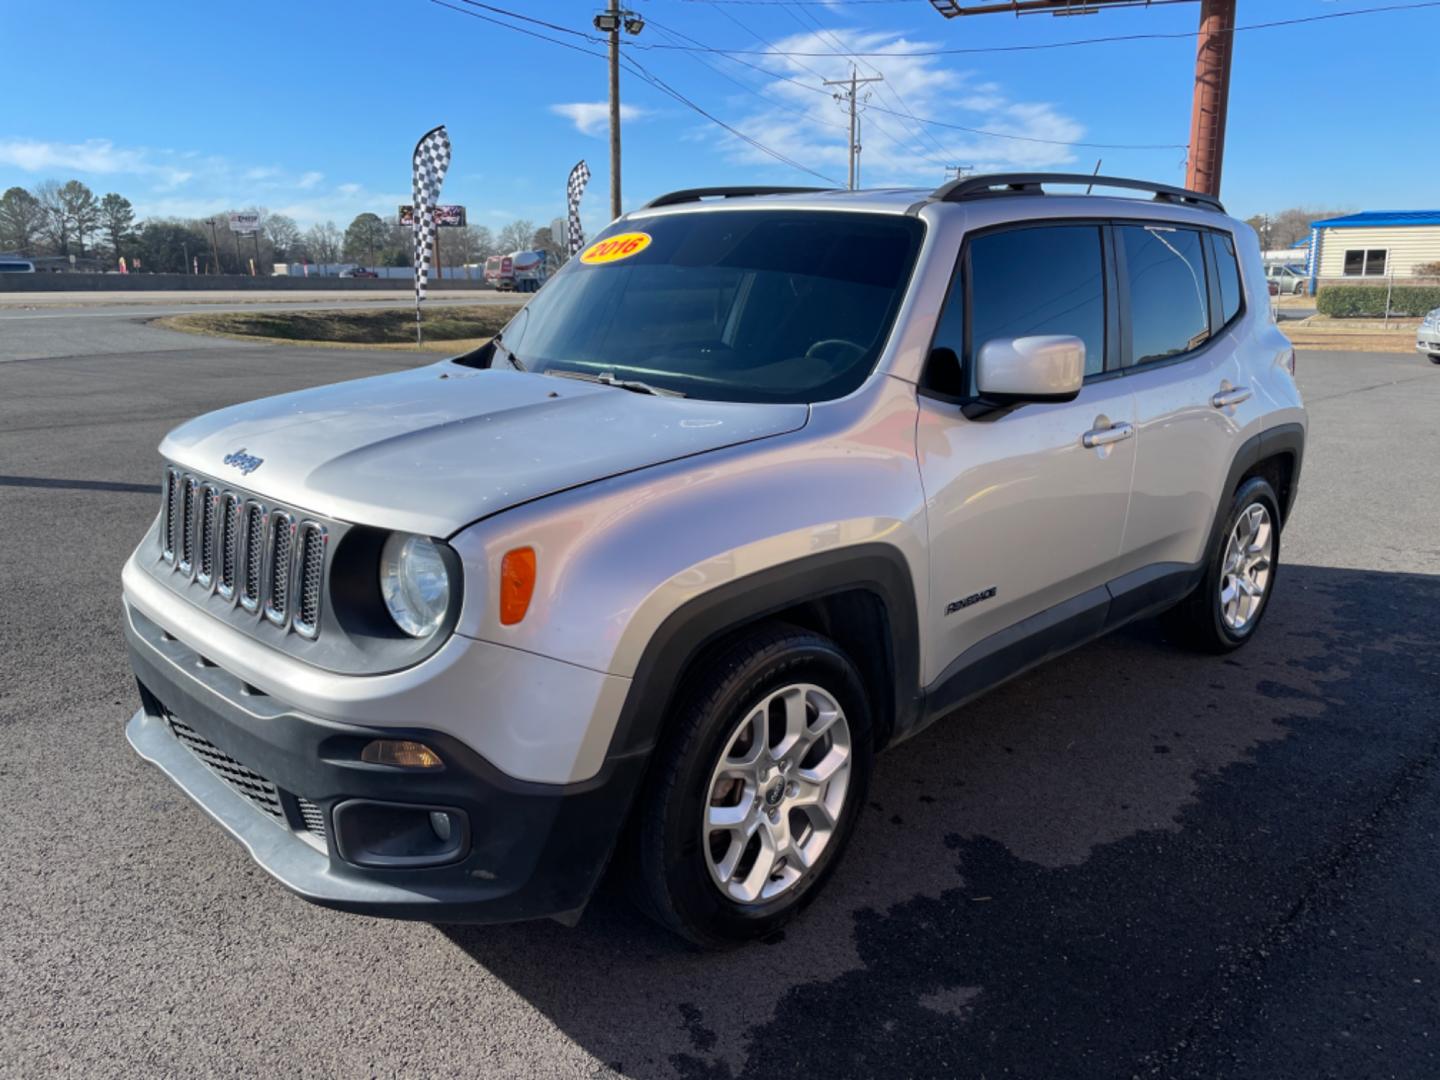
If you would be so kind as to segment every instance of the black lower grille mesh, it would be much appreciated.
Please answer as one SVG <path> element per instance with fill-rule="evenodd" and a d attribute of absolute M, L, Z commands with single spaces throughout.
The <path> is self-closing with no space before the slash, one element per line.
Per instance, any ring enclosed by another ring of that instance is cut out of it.
<path fill-rule="evenodd" d="M 308 832 L 322 839 L 326 836 L 324 813 L 320 806 L 302 797 L 297 797 L 298 806 Z"/>
<path fill-rule="evenodd" d="M 171 715 L 167 720 L 175 736 L 213 772 L 235 791 L 242 795 L 263 811 L 278 820 L 284 821 L 284 814 L 278 790 L 274 784 L 220 750 L 193 729 Z"/>

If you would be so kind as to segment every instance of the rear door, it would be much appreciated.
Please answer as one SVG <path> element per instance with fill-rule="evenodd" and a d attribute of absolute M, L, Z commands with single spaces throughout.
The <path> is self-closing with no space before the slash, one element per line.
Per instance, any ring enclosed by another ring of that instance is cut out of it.
<path fill-rule="evenodd" d="M 1230 234 L 1155 222 L 1116 224 L 1114 232 L 1120 282 L 1122 333 L 1126 379 L 1135 394 L 1137 421 L 1135 480 L 1124 543 L 1126 569 L 1182 572 L 1200 562 L 1222 494 L 1220 490 L 1241 442 L 1240 407 L 1253 393 L 1243 382 L 1237 358 L 1244 305 L 1233 239 Z"/>
<path fill-rule="evenodd" d="M 1135 458 L 1134 404 L 1127 381 L 1119 375 L 1111 264 L 1104 228 L 1100 224 L 1044 222 L 991 229 L 968 240 L 940 322 L 920 398 L 917 449 L 928 505 L 931 595 L 925 664 L 927 684 L 988 657 L 1012 669 L 1039 657 L 1017 660 L 1015 655 L 1057 628 L 1062 635 L 1104 619 L 1104 586 L 1119 559 Z M 979 416 L 974 409 L 973 360 L 986 340 L 1066 333 L 1085 341 L 1087 379 L 1076 401 L 1029 405 Z M 1105 433 L 1106 445 L 1086 446 L 1086 434 Z"/>

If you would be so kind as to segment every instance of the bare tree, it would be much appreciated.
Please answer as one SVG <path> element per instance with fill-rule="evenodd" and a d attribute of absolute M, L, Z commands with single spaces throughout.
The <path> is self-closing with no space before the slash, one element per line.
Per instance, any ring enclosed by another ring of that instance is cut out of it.
<path fill-rule="evenodd" d="M 315 224 L 305 232 L 304 244 L 312 261 L 323 265 L 337 262 L 340 257 L 341 246 L 343 237 L 340 231 L 333 221 Z"/>
<path fill-rule="evenodd" d="M 262 233 L 272 249 L 273 260 L 277 262 L 289 261 L 292 251 L 300 241 L 300 230 L 293 219 L 283 213 L 265 214 L 262 219 Z"/>
<path fill-rule="evenodd" d="M 535 230 L 534 223 L 528 220 L 522 219 L 505 226 L 500 232 L 497 238 L 497 244 L 501 253 L 508 253 L 518 250 L 528 249 Z"/>
<path fill-rule="evenodd" d="M 48 179 L 36 185 L 33 193 L 43 213 L 41 232 L 53 252 L 60 255 L 68 254 L 71 234 L 69 216 L 66 212 L 61 183 L 52 179 Z"/>

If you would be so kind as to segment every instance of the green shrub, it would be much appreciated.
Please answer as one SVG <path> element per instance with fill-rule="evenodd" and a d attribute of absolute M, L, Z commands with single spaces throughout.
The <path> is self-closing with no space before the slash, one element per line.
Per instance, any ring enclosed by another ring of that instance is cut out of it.
<path fill-rule="evenodd" d="M 1317 311 L 1321 314 L 1337 318 L 1356 317 L 1380 318 L 1385 315 L 1387 288 L 1383 285 L 1326 285 L 1321 288 L 1317 300 Z M 1390 315 L 1395 316 L 1422 316 L 1440 305 L 1440 287 L 1412 286 L 1395 286 L 1390 292 Z"/>

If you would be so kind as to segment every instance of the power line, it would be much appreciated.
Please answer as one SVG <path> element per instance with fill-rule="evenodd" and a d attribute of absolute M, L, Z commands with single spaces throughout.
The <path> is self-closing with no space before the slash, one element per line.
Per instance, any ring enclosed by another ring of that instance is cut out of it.
<path fill-rule="evenodd" d="M 877 104 L 871 104 L 866 107 L 871 111 L 899 117 L 907 116 L 919 123 L 991 138 L 1063 146 L 1073 146 L 1095 149 L 1134 150 L 1155 150 L 1188 149 L 1188 144 L 1167 143 L 1161 144 L 1120 144 L 1056 139 L 1019 135 L 973 127 L 897 111 Z M 764 67 L 726 51 L 714 50 L 735 63 L 741 64 L 762 74 L 808 91 L 830 97 L 831 93 L 822 86 L 814 86 L 787 74 Z M 877 123 L 877 128 L 899 146 L 901 140 Z M 700 45 L 697 39 L 685 34 L 678 36 Z M 772 46 L 772 51 L 761 55 L 785 55 Z M 759 40 L 765 42 L 764 38 L 737 22 Z M 951 151 L 941 146 L 942 153 L 948 155 Z M 816 71 L 817 77 L 824 78 Z"/>
<path fill-rule="evenodd" d="M 1194 39 L 1194 31 L 1105 36 L 1057 42 L 904 51 L 871 51 L 850 53 L 850 57 L 896 58 L 1040 51 L 1103 44 L 1158 40 Z M 1223 32 L 1231 34 L 1247 31 L 1279 28 L 1351 17 L 1426 9 L 1440 8 L 1440 0 L 1419 0 L 1419 2 L 1402 3 L 1236 26 Z M 655 44 L 651 45 L 632 45 L 632 48 L 717 52 L 729 55 L 768 55 L 767 51 Z M 788 57 L 841 58 L 846 54 L 796 50 L 774 54 Z"/>
<path fill-rule="evenodd" d="M 837 186 L 838 181 L 807 166 L 769 147 L 710 113 L 652 73 L 632 57 L 625 57 L 625 63 L 634 73 L 653 86 L 750 145 L 778 161 Z"/>
<path fill-rule="evenodd" d="M 625 57 L 624 61 L 627 67 L 644 81 L 756 149 L 793 168 L 838 186 L 838 181 L 814 170 L 769 147 L 710 113 L 651 73 L 632 57 Z M 428 0 L 433 4 L 578 52 L 601 59 L 607 59 L 605 54 L 581 48 L 576 45 L 449 3 L 444 0 Z M 550 27 L 550 24 L 472 0 L 461 0 L 461 2 Z M 592 41 L 596 39 L 572 30 L 565 31 Z"/>

